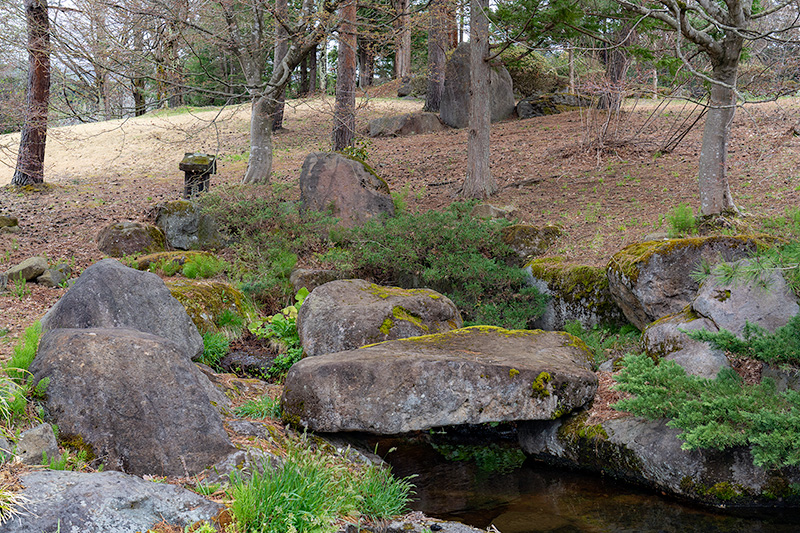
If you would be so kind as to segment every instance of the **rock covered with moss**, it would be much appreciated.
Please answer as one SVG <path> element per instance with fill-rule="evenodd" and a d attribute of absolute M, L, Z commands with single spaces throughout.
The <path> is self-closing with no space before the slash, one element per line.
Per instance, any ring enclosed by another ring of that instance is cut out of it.
<path fill-rule="evenodd" d="M 684 450 L 678 435 L 680 430 L 668 427 L 666 420 L 648 421 L 638 417 L 628 416 L 603 422 L 595 425 L 588 424 L 585 412 L 564 419 L 541 422 L 528 422 L 520 426 L 519 434 L 520 444 L 525 453 L 550 463 L 570 466 L 601 473 L 702 504 L 717 507 L 777 507 L 800 504 L 800 472 L 795 468 L 773 469 L 768 470 L 754 465 L 752 456 L 747 448 L 720 451 L 711 449 Z"/>
<path fill-rule="evenodd" d="M 192 202 L 185 200 L 176 200 L 157 205 L 154 209 L 155 221 L 156 225 L 163 231 L 167 244 L 172 248 L 183 250 L 217 248 L 223 245 L 224 241 L 219 231 L 215 220 L 210 216 L 201 212 L 199 208 Z"/>
<path fill-rule="evenodd" d="M 621 310 L 613 299 L 609 290 L 609 283 L 604 269 L 590 266 L 565 264 L 561 258 L 548 258 L 534 259 L 527 264 L 525 269 L 529 277 L 527 282 L 549 297 L 543 314 L 534 323 L 534 327 L 550 331 L 563 329 L 567 322 L 577 320 L 583 327 L 588 328 L 598 324 L 623 324 L 627 322 Z"/>
<path fill-rule="evenodd" d="M 690 303 L 700 284 L 691 275 L 700 268 L 702 262 L 717 263 L 734 261 L 753 254 L 759 246 L 768 243 L 763 236 L 728 236 L 698 237 L 645 242 L 628 246 L 613 256 L 607 266 L 610 293 L 629 321 L 641 330 L 656 319 L 679 312 Z"/>
<path fill-rule="evenodd" d="M 292 367 L 287 376 L 282 401 L 285 420 L 321 432 L 358 431 L 380 434 L 394 434 L 455 425 L 557 418 L 592 401 L 597 388 L 597 378 L 591 370 L 590 355 L 581 342 L 567 333 L 520 330 L 512 331 L 486 326 L 474 326 L 444 333 L 396 340 L 345 352 L 303 359 Z"/>
<path fill-rule="evenodd" d="M 226 313 L 241 319 L 243 323 L 247 323 L 256 318 L 256 311 L 242 292 L 229 284 L 219 281 L 175 279 L 166 283 L 171 295 L 181 303 L 194 324 L 201 332 L 218 331 L 226 325 L 220 320 Z"/>
<path fill-rule="evenodd" d="M 154 252 L 164 250 L 166 242 L 164 234 L 158 227 L 148 224 L 136 222 L 123 221 L 110 224 L 101 229 L 96 238 L 98 249 L 110 257 L 120 257 L 133 254 Z"/>
<path fill-rule="evenodd" d="M 549 225 L 539 227 L 522 224 L 516 224 L 503 228 L 501 231 L 502 239 L 504 243 L 510 246 L 520 259 L 520 264 L 533 257 L 544 254 L 558 239 L 563 234 L 562 230 L 555 226 Z"/>
<path fill-rule="evenodd" d="M 355 349 L 368 344 L 409 337 L 449 331 L 462 326 L 462 318 L 457 308 L 450 299 L 435 291 L 428 289 L 406 289 L 376 285 L 363 280 L 351 279 L 328 282 L 314 289 L 304 302 L 299 312 L 297 323 L 298 332 L 305 354 L 312 356 Z"/>

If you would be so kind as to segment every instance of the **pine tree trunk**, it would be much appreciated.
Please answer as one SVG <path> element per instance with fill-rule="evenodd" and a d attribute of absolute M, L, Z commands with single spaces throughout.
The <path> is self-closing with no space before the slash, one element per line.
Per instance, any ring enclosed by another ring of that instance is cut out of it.
<path fill-rule="evenodd" d="M 334 112 L 334 125 L 332 139 L 333 151 L 340 151 L 353 143 L 355 128 L 355 93 L 356 71 L 356 48 L 357 44 L 355 23 L 356 17 L 356 0 L 350 0 L 341 6 L 342 20 L 339 30 L 340 37 L 337 70 L 336 98 Z"/>
<path fill-rule="evenodd" d="M 276 39 L 274 53 L 273 68 L 284 59 L 288 50 L 288 34 L 285 28 L 280 22 L 276 22 Z M 283 126 L 283 122 L 285 95 L 285 90 L 282 89 L 277 96 L 273 112 L 271 124 L 272 131 L 279 131 Z M 288 0 L 276 0 L 275 14 L 277 18 L 284 22 L 288 20 Z"/>
<path fill-rule="evenodd" d="M 449 37 L 448 32 L 448 19 L 446 11 L 445 0 L 432 0 L 430 6 L 430 21 L 428 37 L 428 81 L 424 111 L 433 112 L 439 112 L 442 96 L 444 92 L 444 78 L 446 54 Z"/>
<path fill-rule="evenodd" d="M 497 185 L 489 169 L 490 151 L 490 67 L 487 59 L 489 55 L 488 30 L 488 20 L 485 12 L 488 8 L 488 0 L 471 0 L 470 31 L 470 112 L 469 121 L 467 175 L 460 195 L 469 198 L 486 198 L 497 192 Z"/>
<path fill-rule="evenodd" d="M 698 172 L 698 179 L 700 190 L 701 214 L 705 216 L 737 211 L 731 195 L 727 177 L 727 155 L 731 124 L 735 113 L 735 94 L 732 89 L 712 83 L 710 105 L 706 116 Z M 742 47 L 739 39 L 738 50 L 726 49 L 726 58 L 713 66 L 712 78 L 733 87 L 737 84 L 738 58 Z"/>
<path fill-rule="evenodd" d="M 28 37 L 28 53 L 29 63 L 25 115 L 25 121 L 23 126 L 16 168 L 11 183 L 18 186 L 44 182 L 43 169 L 46 141 L 50 84 L 50 35 L 47 0 L 24 0 Z"/>

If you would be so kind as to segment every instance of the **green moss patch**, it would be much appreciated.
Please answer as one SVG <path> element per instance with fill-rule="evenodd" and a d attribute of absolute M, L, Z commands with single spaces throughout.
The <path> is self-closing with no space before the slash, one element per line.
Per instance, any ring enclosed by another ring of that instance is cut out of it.
<path fill-rule="evenodd" d="M 257 313 L 242 292 L 228 284 L 214 281 L 199 281 L 178 280 L 167 282 L 167 286 L 175 298 L 183 304 L 192 320 L 201 332 L 216 332 L 220 330 L 217 325 L 221 316 L 226 311 L 234 313 L 243 318 L 246 324 L 257 317 Z"/>

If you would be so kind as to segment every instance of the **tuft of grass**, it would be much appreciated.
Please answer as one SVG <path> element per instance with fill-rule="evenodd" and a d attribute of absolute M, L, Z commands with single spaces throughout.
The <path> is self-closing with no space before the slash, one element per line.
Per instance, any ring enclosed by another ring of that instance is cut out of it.
<path fill-rule="evenodd" d="M 19 344 L 14 347 L 12 357 L 5 367 L 7 375 L 21 385 L 27 383 L 29 374 L 28 369 L 36 355 L 40 338 L 42 334 L 42 328 L 40 322 L 36 321 L 34 324 L 25 329 L 23 336 Z"/>
<path fill-rule="evenodd" d="M 341 517 L 365 516 L 374 520 L 387 518 L 404 513 L 414 488 L 408 479 L 395 479 L 388 470 L 377 467 L 357 468 L 341 459 L 324 455 L 320 452 L 297 445 L 290 447 L 282 467 L 276 469 L 264 464 L 263 473 L 256 471 L 248 482 L 233 474 L 230 487 L 228 494 L 233 501 L 230 508 L 239 533 L 323 532 L 336 530 L 334 522 Z"/>
<path fill-rule="evenodd" d="M 697 226 L 696 221 L 692 207 L 685 203 L 680 203 L 672 209 L 666 217 L 668 224 L 668 234 L 671 239 L 696 233 Z"/>
<path fill-rule="evenodd" d="M 20 300 L 31 294 L 31 289 L 27 285 L 27 280 L 23 278 L 19 278 L 12 281 L 10 289 L 11 293 Z"/>
<path fill-rule="evenodd" d="M 219 369 L 219 361 L 228 353 L 230 342 L 226 336 L 222 333 L 212 332 L 207 332 L 203 334 L 204 352 L 197 361 L 217 370 Z"/>
<path fill-rule="evenodd" d="M 228 266 L 227 262 L 215 256 L 205 255 L 198 255 L 185 263 L 182 270 L 184 276 L 191 279 L 201 278 L 205 279 L 210 278 L 225 270 Z"/>
<path fill-rule="evenodd" d="M 0 525 L 17 516 L 21 515 L 25 510 L 25 506 L 28 502 L 28 500 L 8 484 L 4 484 L 0 486 Z"/>
<path fill-rule="evenodd" d="M 267 395 L 265 395 L 257 399 L 251 400 L 238 407 L 235 411 L 237 416 L 261 419 L 280 419 L 282 415 L 282 409 L 280 404 L 280 400 L 272 398 Z"/>

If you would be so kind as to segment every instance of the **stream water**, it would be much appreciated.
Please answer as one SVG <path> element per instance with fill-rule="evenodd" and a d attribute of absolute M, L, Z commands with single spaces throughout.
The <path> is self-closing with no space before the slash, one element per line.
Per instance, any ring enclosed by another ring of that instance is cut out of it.
<path fill-rule="evenodd" d="M 394 473 L 401 477 L 415 475 L 416 495 L 412 508 L 438 518 L 457 521 L 485 529 L 492 523 L 501 533 L 528 533 L 673 532 L 787 533 L 800 531 L 800 514 L 796 510 L 770 511 L 757 518 L 745 518 L 716 513 L 682 504 L 670 499 L 608 478 L 560 469 L 525 460 L 520 451 L 507 448 L 433 444 L 424 440 L 415 443 L 386 439 L 370 444 L 392 465 Z"/>

